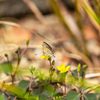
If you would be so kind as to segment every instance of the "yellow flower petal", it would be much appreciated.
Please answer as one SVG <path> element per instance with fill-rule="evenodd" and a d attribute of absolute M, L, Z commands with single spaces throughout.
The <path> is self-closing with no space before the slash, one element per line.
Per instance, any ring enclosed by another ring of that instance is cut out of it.
<path fill-rule="evenodd" d="M 65 69 L 65 65 L 64 62 L 61 66 L 62 69 Z"/>
<path fill-rule="evenodd" d="M 43 55 L 42 54 L 41 59 L 47 58 Z"/>
<path fill-rule="evenodd" d="M 61 68 L 61 67 L 57 66 L 57 68 L 60 72 Z"/>
<path fill-rule="evenodd" d="M 70 65 L 65 68 L 66 72 L 69 71 L 70 67 Z"/>

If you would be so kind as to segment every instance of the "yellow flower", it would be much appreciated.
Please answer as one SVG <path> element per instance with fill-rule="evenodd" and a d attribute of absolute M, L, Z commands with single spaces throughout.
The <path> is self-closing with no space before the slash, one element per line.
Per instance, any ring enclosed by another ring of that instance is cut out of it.
<path fill-rule="evenodd" d="M 70 66 L 69 64 L 66 68 L 64 62 L 61 66 L 62 67 L 57 66 L 57 69 L 61 72 L 59 73 L 64 73 L 68 71 L 69 71 L 70 67 Z"/>
<path fill-rule="evenodd" d="M 47 60 L 52 57 L 48 55 L 45 56 L 43 55 L 42 54 L 41 59 L 47 58 L 45 59 Z"/>

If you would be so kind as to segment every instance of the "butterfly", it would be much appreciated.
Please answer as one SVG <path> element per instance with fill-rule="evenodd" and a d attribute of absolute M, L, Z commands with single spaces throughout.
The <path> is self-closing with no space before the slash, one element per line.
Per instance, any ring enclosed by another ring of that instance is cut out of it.
<path fill-rule="evenodd" d="M 55 58 L 54 53 L 51 47 L 48 43 L 44 42 L 43 41 L 42 47 L 43 45 L 43 55 L 46 56 L 54 56 Z"/>

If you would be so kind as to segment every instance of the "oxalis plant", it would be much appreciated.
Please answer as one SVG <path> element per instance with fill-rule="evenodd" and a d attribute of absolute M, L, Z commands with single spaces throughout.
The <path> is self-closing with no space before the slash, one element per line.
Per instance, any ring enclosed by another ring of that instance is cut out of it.
<path fill-rule="evenodd" d="M 90 84 L 85 78 L 86 71 L 87 67 L 86 65 L 81 66 L 79 63 L 76 70 L 71 70 L 71 66 L 72 62 L 71 62 L 67 65 L 64 64 L 64 63 L 60 66 L 55 67 L 55 61 L 54 59 L 53 61 L 51 56 L 46 56 L 42 55 L 40 60 L 44 59 L 49 62 L 48 64 L 50 67 L 48 71 L 48 75 L 46 78 L 44 77 L 45 73 L 39 72 L 38 75 L 33 74 L 38 70 L 35 67 L 31 66 L 31 68 L 29 70 L 31 74 L 31 75 L 28 82 L 28 80 L 22 80 L 17 83 L 15 81 L 17 80 L 15 80 L 19 67 L 20 62 L 24 53 L 27 49 L 29 44 L 29 40 L 27 40 L 26 44 L 26 48 L 21 52 L 23 53 L 18 53 L 20 52 L 20 48 L 18 48 L 15 52 L 17 55 L 17 65 L 14 71 L 13 70 L 12 66 L 9 60 L 9 58 L 7 54 L 5 54 L 6 59 L 5 59 L 2 57 L 0 57 L 0 58 L 4 60 L 4 61 L 7 65 L 6 69 L 7 68 L 9 69 L 9 73 L 6 72 L 3 68 L 3 64 L 0 65 L 0 68 L 4 70 L 5 73 L 11 77 L 11 84 L 7 84 L 9 83 L 5 81 L 2 81 L 0 84 L 0 100 L 100 100 L 100 84 L 92 85 L 88 85 Z"/>

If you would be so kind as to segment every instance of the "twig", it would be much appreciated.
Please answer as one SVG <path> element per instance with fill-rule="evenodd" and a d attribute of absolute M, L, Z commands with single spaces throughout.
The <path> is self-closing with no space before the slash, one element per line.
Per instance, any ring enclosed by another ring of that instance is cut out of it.
<path fill-rule="evenodd" d="M 17 96 L 15 96 L 14 100 L 16 100 Z"/>
<path fill-rule="evenodd" d="M 50 27 L 45 19 L 42 14 L 37 7 L 34 2 L 33 2 L 29 0 L 23 0 L 31 10 L 35 15 L 40 22 L 44 25 L 51 34 L 56 35 L 52 28 Z"/>
<path fill-rule="evenodd" d="M 33 73 L 30 80 L 29 91 L 31 91 L 31 87 L 32 81 Z"/>
<path fill-rule="evenodd" d="M 17 72 L 20 61 L 20 60 L 22 56 L 25 52 L 27 50 L 28 46 L 26 46 L 26 47 L 18 58 L 18 61 L 16 69 L 14 74 L 18 73 Z"/>
<path fill-rule="evenodd" d="M 52 76 L 50 76 L 50 83 L 51 85 Z M 49 61 L 50 63 L 50 68 L 52 64 L 51 65 L 51 60 Z M 52 72 L 51 68 L 50 71 L 51 72 Z"/>
<path fill-rule="evenodd" d="M 13 75 L 11 75 L 12 79 L 12 85 L 14 85 L 14 79 L 18 69 L 22 55 L 24 54 L 28 47 L 27 45 L 26 47 L 23 51 L 19 57 L 19 53 L 18 56 L 18 61 L 16 69 Z"/>
<path fill-rule="evenodd" d="M 7 60 L 6 60 L 2 57 L 0 56 L 1 59 L 5 61 L 4 62 L 8 63 Z"/>
<path fill-rule="evenodd" d="M 7 98 L 11 98 L 10 97 L 6 92 L 7 91 L 4 91 L 0 90 L 0 92 L 4 93 Z"/>
<path fill-rule="evenodd" d="M 0 21 L 0 24 L 4 24 L 14 26 L 22 28 L 32 33 L 37 34 L 43 38 L 45 38 L 46 40 L 46 38 L 34 30 L 29 29 L 21 25 L 14 22 L 4 21 Z"/>
<path fill-rule="evenodd" d="M 77 74 L 78 74 L 79 83 L 81 84 L 80 75 L 78 70 Z"/>
<path fill-rule="evenodd" d="M 26 47 L 21 54 L 19 58 L 23 57 L 22 56 L 25 52 L 27 50 L 28 46 L 26 46 Z"/>

